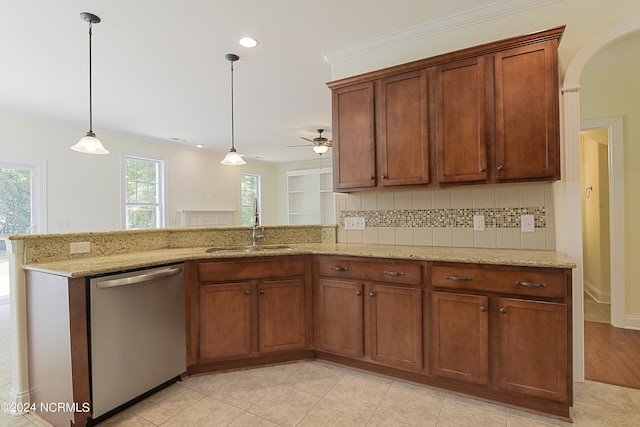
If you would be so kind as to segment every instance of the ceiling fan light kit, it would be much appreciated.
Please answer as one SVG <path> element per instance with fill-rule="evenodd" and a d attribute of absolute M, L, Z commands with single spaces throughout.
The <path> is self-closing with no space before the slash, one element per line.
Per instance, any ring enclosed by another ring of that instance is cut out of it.
<path fill-rule="evenodd" d="M 89 154 L 109 154 L 109 151 L 104 147 L 102 143 L 95 135 L 92 129 L 92 42 L 92 25 L 101 22 L 99 17 L 91 13 L 84 12 L 79 15 L 82 19 L 89 23 L 89 131 L 74 145 L 70 147 L 72 150 Z"/>
<path fill-rule="evenodd" d="M 233 66 L 234 62 L 238 60 L 240 56 L 233 54 L 226 54 L 224 58 L 231 62 L 231 141 L 232 143 L 230 151 L 226 155 L 224 159 L 220 163 L 223 165 L 235 166 L 242 165 L 246 164 L 241 154 L 237 153 L 235 147 L 234 116 L 234 87 L 233 72 L 234 68 Z"/>

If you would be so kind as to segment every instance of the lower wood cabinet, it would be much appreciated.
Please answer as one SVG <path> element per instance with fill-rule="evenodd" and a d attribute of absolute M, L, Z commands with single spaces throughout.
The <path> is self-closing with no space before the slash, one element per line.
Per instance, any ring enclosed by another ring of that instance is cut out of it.
<path fill-rule="evenodd" d="M 258 357 L 279 352 L 306 349 L 309 326 L 307 312 L 308 299 L 306 257 L 263 258 L 192 262 L 187 269 L 188 329 L 188 365 L 196 365 L 201 363 Z"/>
<path fill-rule="evenodd" d="M 545 399 L 570 406 L 572 398 L 571 331 L 571 313 L 570 270 L 465 265 L 455 264 L 437 264 L 432 269 L 432 285 L 437 289 L 431 292 L 431 309 L 430 374 L 436 377 L 454 379 L 461 382 L 482 385 L 490 389 L 508 393 Z"/>
<path fill-rule="evenodd" d="M 389 264 L 357 261 L 340 258 L 325 258 L 320 265 L 321 274 L 326 274 L 333 277 L 321 277 L 318 281 L 317 321 L 318 337 L 318 350 L 407 370 L 418 371 L 423 370 L 423 321 L 422 310 L 423 290 L 421 286 L 409 286 L 393 284 L 394 278 L 399 277 L 398 281 L 407 280 L 418 264 Z M 380 279 L 390 283 L 378 283 L 367 280 L 342 279 L 338 276 L 354 277 L 361 274 L 367 277 L 375 276 L 379 270 Z M 417 274 L 415 280 L 421 282 L 421 275 Z"/>

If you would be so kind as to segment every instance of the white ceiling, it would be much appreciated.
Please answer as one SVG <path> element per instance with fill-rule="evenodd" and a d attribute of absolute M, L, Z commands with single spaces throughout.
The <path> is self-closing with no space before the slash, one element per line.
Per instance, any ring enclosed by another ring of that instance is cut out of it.
<path fill-rule="evenodd" d="M 86 11 L 98 15 L 103 21 L 93 26 L 93 96 L 94 130 L 100 138 L 100 132 L 116 133 L 137 139 L 177 144 L 170 139 L 179 138 L 192 147 L 199 143 L 224 154 L 231 145 L 230 64 L 224 57 L 226 53 L 237 53 L 241 59 L 234 64 L 236 148 L 248 157 L 270 162 L 285 162 L 319 158 L 308 148 L 286 148 L 290 145 L 304 144 L 299 136 L 314 137 L 316 127 L 331 128 L 330 90 L 325 85 L 331 78 L 331 66 L 322 59 L 323 54 L 425 23 L 497 2 L 493 0 L 438 1 L 432 0 L 288 0 L 0 0 L 0 106 L 84 124 L 88 131 L 88 25 L 78 14 Z M 245 34 L 259 39 L 258 47 L 251 49 L 240 47 L 236 41 Z M 109 146 L 108 137 L 101 137 L 105 146 Z"/>

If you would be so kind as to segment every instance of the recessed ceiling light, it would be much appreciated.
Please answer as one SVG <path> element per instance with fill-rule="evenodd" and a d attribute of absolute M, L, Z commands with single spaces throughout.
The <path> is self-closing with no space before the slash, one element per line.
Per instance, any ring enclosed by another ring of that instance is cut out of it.
<path fill-rule="evenodd" d="M 204 146 L 204 144 L 197 144 L 196 147 L 199 148 L 203 148 Z"/>
<path fill-rule="evenodd" d="M 253 48 L 253 47 L 257 46 L 258 42 L 257 40 L 251 37 L 241 37 L 238 42 L 241 46 L 249 48 Z"/>

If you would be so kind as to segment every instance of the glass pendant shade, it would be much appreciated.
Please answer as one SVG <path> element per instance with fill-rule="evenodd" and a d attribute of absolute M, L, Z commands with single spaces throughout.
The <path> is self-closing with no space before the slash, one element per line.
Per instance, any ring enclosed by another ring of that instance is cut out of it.
<path fill-rule="evenodd" d="M 314 152 L 320 155 L 321 155 L 327 152 L 329 148 L 328 146 L 324 145 L 316 145 L 312 148 Z"/>
<path fill-rule="evenodd" d="M 91 154 L 109 154 L 109 152 L 103 145 L 101 141 L 97 138 L 93 132 L 87 132 L 87 135 L 83 137 L 74 145 L 70 147 L 72 150 L 84 153 Z"/>
<path fill-rule="evenodd" d="M 236 148 L 231 148 L 229 152 L 227 153 L 225 157 L 220 163 L 223 165 L 228 165 L 232 166 L 241 165 L 245 165 L 246 163 L 243 159 L 241 155 L 234 149 Z"/>

